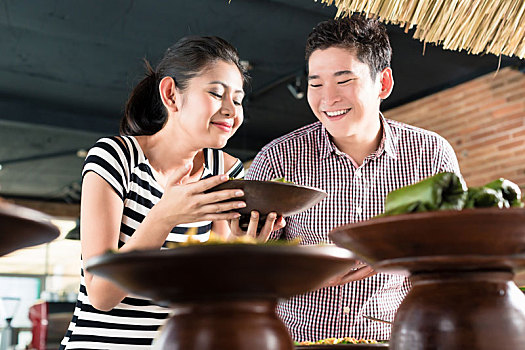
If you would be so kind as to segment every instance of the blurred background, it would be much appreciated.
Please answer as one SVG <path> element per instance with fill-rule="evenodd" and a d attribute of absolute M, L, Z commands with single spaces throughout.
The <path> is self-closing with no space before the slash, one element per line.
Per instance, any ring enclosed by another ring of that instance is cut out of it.
<path fill-rule="evenodd" d="M 7 318 L 17 348 L 31 347 L 33 326 L 28 314 L 31 305 L 37 318 L 43 315 L 60 314 L 69 320 L 79 283 L 80 255 L 78 227 L 81 169 L 86 152 L 99 137 L 117 134 L 124 104 L 132 88 L 143 76 L 143 57 L 155 64 L 167 47 L 186 35 L 219 35 L 236 46 L 252 78 L 244 104 L 246 121 L 226 147 L 229 152 L 247 162 L 270 140 L 316 120 L 306 102 L 304 47 L 306 37 L 317 22 L 335 17 L 337 8 L 309 0 L 168 0 L 146 1 L 2 0 L 0 6 L 0 196 L 14 203 L 34 208 L 54 216 L 62 235 L 50 244 L 20 250 L 0 259 L 0 328 L 7 329 Z M 454 147 L 467 183 L 473 187 L 503 176 L 525 187 L 525 61 L 514 56 L 470 55 L 465 52 L 448 51 L 430 44 L 424 45 L 396 25 L 387 25 L 393 49 L 392 65 L 395 82 L 394 92 L 382 105 L 387 117 L 435 131 L 449 140 Z M 48 335 L 48 348 L 61 339 L 60 317 L 56 317 L 58 335 Z"/>

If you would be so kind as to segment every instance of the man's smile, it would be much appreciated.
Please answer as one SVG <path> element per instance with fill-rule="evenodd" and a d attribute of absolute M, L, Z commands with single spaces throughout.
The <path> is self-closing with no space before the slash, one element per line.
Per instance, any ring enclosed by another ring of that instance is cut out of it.
<path fill-rule="evenodd" d="M 331 111 L 323 111 L 324 114 L 331 120 L 335 120 L 340 119 L 348 113 L 351 109 L 351 108 L 347 109 L 343 109 Z"/>

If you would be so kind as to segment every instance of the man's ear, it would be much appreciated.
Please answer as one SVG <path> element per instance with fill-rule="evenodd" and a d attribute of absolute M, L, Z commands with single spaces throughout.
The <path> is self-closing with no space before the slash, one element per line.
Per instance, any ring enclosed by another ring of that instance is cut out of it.
<path fill-rule="evenodd" d="M 175 84 L 174 79 L 171 77 L 166 76 L 160 81 L 159 86 L 159 91 L 160 97 L 164 106 L 169 110 L 176 111 L 178 110 L 176 103 L 176 96 L 177 88 Z"/>
<path fill-rule="evenodd" d="M 379 96 L 381 100 L 383 100 L 387 98 L 391 93 L 393 89 L 394 83 L 393 77 L 392 70 L 389 66 L 379 73 L 379 74 L 381 89 Z"/>

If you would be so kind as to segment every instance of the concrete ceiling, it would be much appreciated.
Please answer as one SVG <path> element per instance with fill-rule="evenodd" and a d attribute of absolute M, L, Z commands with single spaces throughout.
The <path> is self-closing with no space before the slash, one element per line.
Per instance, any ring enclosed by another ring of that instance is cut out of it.
<path fill-rule="evenodd" d="M 143 75 L 142 57 L 155 63 L 167 47 L 184 35 L 219 35 L 238 47 L 242 59 L 251 62 L 252 85 L 245 105 L 246 122 L 228 144 L 228 150 L 245 160 L 252 157 L 261 147 L 272 139 L 315 120 L 304 99 L 295 99 L 286 87 L 298 75 L 304 79 L 304 45 L 306 36 L 317 22 L 333 17 L 337 9 L 309 0 L 158 0 L 154 1 L 4 0 L 0 2 L 0 188 L 0 195 L 6 197 L 29 197 L 49 201 L 78 202 L 80 175 L 84 152 L 100 137 L 117 133 L 123 106 L 132 87 Z M 397 27 L 388 26 L 394 53 L 392 65 L 396 82 L 394 93 L 383 105 L 386 110 L 497 69 L 499 59 L 493 55 L 477 56 L 443 50 L 439 47 L 427 46 L 423 57 L 423 45 Z M 516 58 L 502 57 L 501 66 L 524 64 Z"/>

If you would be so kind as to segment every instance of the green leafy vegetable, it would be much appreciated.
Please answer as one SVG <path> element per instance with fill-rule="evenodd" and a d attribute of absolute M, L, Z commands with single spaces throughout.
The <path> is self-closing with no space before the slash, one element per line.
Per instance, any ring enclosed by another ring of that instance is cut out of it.
<path fill-rule="evenodd" d="M 447 172 L 440 173 L 409 186 L 403 187 L 389 193 L 386 198 L 385 203 L 385 215 L 392 215 L 404 213 L 429 211 L 436 210 L 448 210 L 452 209 L 459 210 L 463 208 L 467 197 L 467 193 L 464 189 L 460 178 L 454 173 Z"/>
<path fill-rule="evenodd" d="M 504 207 L 523 207 L 523 204 L 521 200 L 521 191 L 518 185 L 506 179 L 500 178 L 489 183 L 482 187 L 493 189 L 500 192 L 505 200 Z"/>
<path fill-rule="evenodd" d="M 409 186 L 403 187 L 389 193 L 385 200 L 385 212 L 381 216 L 418 212 L 441 210 L 458 210 L 470 208 L 480 208 L 493 207 L 498 208 L 523 207 L 524 205 L 521 199 L 521 191 L 518 185 L 508 180 L 501 178 L 480 187 L 472 187 L 465 191 L 459 177 L 455 174 L 446 172 L 447 173 L 440 173 Z"/>
<path fill-rule="evenodd" d="M 464 208 L 471 208 L 494 207 L 503 208 L 505 205 L 505 201 L 500 191 L 485 187 L 478 187 L 474 188 L 468 188 L 468 198 Z"/>

